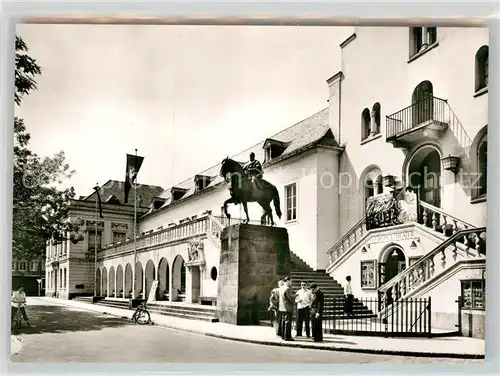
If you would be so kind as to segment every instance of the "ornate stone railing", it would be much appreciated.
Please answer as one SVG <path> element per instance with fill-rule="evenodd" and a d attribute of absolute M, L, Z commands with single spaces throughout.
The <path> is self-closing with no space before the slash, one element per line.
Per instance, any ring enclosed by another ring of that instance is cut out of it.
<path fill-rule="evenodd" d="M 348 251 L 355 245 L 364 237 L 367 232 L 365 229 L 366 223 L 366 217 L 363 217 L 342 236 L 327 252 L 329 258 L 330 264 L 334 263 L 335 261 Z"/>
<path fill-rule="evenodd" d="M 221 234 L 223 227 L 212 215 L 206 215 L 184 223 L 169 227 L 165 229 L 136 237 L 136 251 L 139 252 L 144 249 L 155 246 L 165 245 L 169 243 L 176 242 L 198 236 L 205 235 L 211 236 L 214 239 L 220 239 Z M 119 243 L 105 246 L 98 251 L 98 258 L 102 258 L 133 251 L 134 247 L 134 243 L 133 239 L 129 239 Z"/>
<path fill-rule="evenodd" d="M 486 228 L 472 228 L 460 230 L 448 238 L 414 264 L 396 276 L 379 288 L 378 292 L 384 303 L 382 309 L 398 299 L 406 297 L 418 288 L 439 275 L 448 269 L 458 261 L 483 257 L 486 253 Z"/>
<path fill-rule="evenodd" d="M 392 219 L 390 223 L 392 226 L 414 221 L 412 222 L 419 223 L 440 233 L 447 237 L 451 236 L 461 230 L 465 230 L 477 227 L 447 213 L 442 210 L 427 203 L 420 201 L 418 207 L 419 215 L 415 215 L 413 220 L 408 220 L 408 217 L 400 216 L 400 208 L 394 212 L 394 207 L 390 208 L 391 212 L 390 215 Z M 387 222 L 379 226 L 374 226 L 374 222 L 368 223 L 368 218 L 365 216 L 343 235 L 327 252 L 329 256 L 330 265 L 332 264 L 359 243 L 371 230 L 384 227 L 391 227 Z M 377 213 L 379 216 L 385 213 Z M 398 206 L 400 206 L 400 200 Z"/>
<path fill-rule="evenodd" d="M 445 236 L 450 236 L 457 232 L 461 230 L 466 229 L 474 228 L 475 226 L 446 213 L 440 209 L 436 207 L 424 202 L 420 202 L 420 207 L 422 218 L 422 223 L 427 226 L 432 228 L 436 231 L 441 231 Z"/>

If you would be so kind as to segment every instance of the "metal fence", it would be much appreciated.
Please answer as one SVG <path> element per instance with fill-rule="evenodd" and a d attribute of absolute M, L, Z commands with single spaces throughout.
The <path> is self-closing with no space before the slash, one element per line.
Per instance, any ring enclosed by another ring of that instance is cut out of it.
<path fill-rule="evenodd" d="M 369 298 L 354 299 L 352 314 L 346 314 L 345 309 L 345 298 L 325 298 L 322 320 L 323 333 L 338 334 L 394 337 L 402 336 L 419 337 L 428 337 L 432 336 L 431 323 L 431 298 L 419 298 L 401 299 L 389 305 L 385 308 L 379 309 L 384 305 L 380 298 Z M 274 319 L 274 312 L 262 311 L 259 315 L 262 324 L 271 326 Z M 292 329 L 296 331 L 297 323 L 297 309 L 293 311 Z M 302 329 L 302 335 L 306 334 L 304 323 Z"/>

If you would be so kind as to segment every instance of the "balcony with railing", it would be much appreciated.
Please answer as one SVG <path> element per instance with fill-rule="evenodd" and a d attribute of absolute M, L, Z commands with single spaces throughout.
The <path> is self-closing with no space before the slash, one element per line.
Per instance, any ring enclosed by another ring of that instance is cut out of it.
<path fill-rule="evenodd" d="M 426 136 L 433 138 L 439 137 L 448 127 L 452 116 L 451 109 L 448 104 L 447 101 L 433 96 L 431 96 L 407 107 L 391 115 L 386 116 L 386 140 L 395 144 L 408 144 Z"/>

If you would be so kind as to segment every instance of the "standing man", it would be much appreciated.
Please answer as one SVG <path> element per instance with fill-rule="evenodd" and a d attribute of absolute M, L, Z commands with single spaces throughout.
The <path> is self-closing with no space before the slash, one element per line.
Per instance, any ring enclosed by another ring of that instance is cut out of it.
<path fill-rule="evenodd" d="M 345 294 L 346 292 L 345 311 L 347 315 L 348 316 L 354 316 L 353 311 L 353 305 L 354 297 L 352 292 L 351 281 L 351 276 L 348 275 L 346 278 L 347 283 L 346 285 Z"/>
<path fill-rule="evenodd" d="M 305 321 L 305 331 L 308 338 L 310 337 L 310 306 L 313 299 L 313 295 L 311 291 L 307 288 L 307 284 L 305 281 L 301 281 L 301 289 L 298 290 L 296 294 L 297 311 L 296 332 L 296 337 L 301 337 L 303 324 Z"/>
<path fill-rule="evenodd" d="M 310 312 L 312 324 L 312 337 L 315 342 L 323 342 L 323 334 L 322 323 L 324 303 L 324 295 L 322 291 L 317 287 L 316 283 L 311 283 L 311 291 L 313 292 L 314 296 L 311 306 Z"/>
<path fill-rule="evenodd" d="M 282 335 L 281 330 L 281 316 L 280 312 L 278 308 L 279 302 L 279 292 L 281 288 L 284 284 L 283 280 L 279 280 L 278 283 L 278 287 L 274 288 L 271 292 L 270 298 L 269 301 L 270 305 L 267 311 L 271 311 L 273 315 L 273 321 L 275 328 L 277 337 Z"/>
<path fill-rule="evenodd" d="M 287 276 L 284 281 L 285 283 L 280 290 L 279 309 L 281 315 L 282 327 L 281 332 L 283 340 L 290 341 L 294 341 L 291 334 L 292 324 L 292 318 L 293 310 L 295 303 L 295 297 L 293 291 L 291 287 L 291 279 Z"/>

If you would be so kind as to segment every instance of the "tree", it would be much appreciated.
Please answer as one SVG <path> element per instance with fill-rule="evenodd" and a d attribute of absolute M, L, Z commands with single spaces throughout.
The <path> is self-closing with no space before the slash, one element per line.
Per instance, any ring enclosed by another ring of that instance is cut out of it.
<path fill-rule="evenodd" d="M 13 212 L 13 259 L 30 260 L 43 254 L 48 240 L 52 239 L 59 242 L 69 239 L 76 243 L 82 239 L 80 222 L 68 222 L 68 204 L 76 195 L 73 187 L 62 189 L 56 185 L 70 178 L 74 173 L 65 161 L 65 155 L 63 150 L 52 157 L 41 158 L 30 150 L 28 146 L 30 135 L 22 119 L 15 117 L 14 121 Z M 33 58 L 28 55 L 28 47 L 20 36 L 16 36 L 15 77 L 15 105 L 20 106 L 24 96 L 28 95 L 37 88 L 36 76 L 42 73 L 41 69 Z"/>

